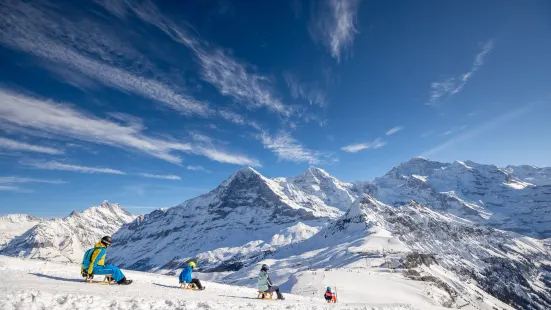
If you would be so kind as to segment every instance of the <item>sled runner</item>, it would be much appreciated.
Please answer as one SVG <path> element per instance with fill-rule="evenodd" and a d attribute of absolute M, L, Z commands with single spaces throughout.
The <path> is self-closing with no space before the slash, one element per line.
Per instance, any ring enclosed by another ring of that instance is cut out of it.
<path fill-rule="evenodd" d="M 116 283 L 113 278 L 111 274 L 102 275 L 104 276 L 104 277 L 102 281 L 93 281 L 94 275 L 92 274 L 93 275 L 88 275 L 85 279 L 85 283 L 90 284 L 100 284 L 109 285 L 114 284 Z"/>
<path fill-rule="evenodd" d="M 198 290 L 197 286 L 193 283 L 181 283 L 180 286 L 180 288 L 183 288 L 185 290 Z"/>
<path fill-rule="evenodd" d="M 258 291 L 258 295 L 257 298 L 260 299 L 264 299 L 273 300 L 273 292 L 266 292 Z"/>

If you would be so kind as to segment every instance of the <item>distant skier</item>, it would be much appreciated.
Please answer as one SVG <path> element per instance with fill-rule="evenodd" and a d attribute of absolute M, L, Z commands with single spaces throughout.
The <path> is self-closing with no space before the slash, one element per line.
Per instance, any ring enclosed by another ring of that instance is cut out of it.
<path fill-rule="evenodd" d="M 325 300 L 329 303 L 336 303 L 336 293 L 333 293 L 331 287 L 327 287 L 327 289 L 324 295 Z"/>
<path fill-rule="evenodd" d="M 192 278 L 192 274 L 193 270 L 196 266 L 196 263 L 192 261 L 184 268 L 183 269 L 179 276 L 179 280 L 180 284 L 183 284 L 188 283 L 193 284 L 200 290 L 204 290 L 205 288 L 201 283 L 199 279 L 195 278 Z"/>
<path fill-rule="evenodd" d="M 117 267 L 109 264 L 105 266 L 106 250 L 112 243 L 112 238 L 109 236 L 105 236 L 96 244 L 95 244 L 94 248 L 90 249 L 85 253 L 82 264 L 82 275 L 88 277 L 95 275 L 102 275 L 111 274 L 114 280 L 120 285 L 128 285 L 132 283 L 132 280 L 127 280 L 121 270 Z"/>
<path fill-rule="evenodd" d="M 270 278 L 268 274 L 269 269 L 269 265 L 263 264 L 260 271 L 258 278 L 257 286 L 259 291 L 262 292 L 271 293 L 275 292 L 277 295 L 277 299 L 280 300 L 285 300 L 285 299 L 280 291 L 279 287 L 274 285 Z"/>

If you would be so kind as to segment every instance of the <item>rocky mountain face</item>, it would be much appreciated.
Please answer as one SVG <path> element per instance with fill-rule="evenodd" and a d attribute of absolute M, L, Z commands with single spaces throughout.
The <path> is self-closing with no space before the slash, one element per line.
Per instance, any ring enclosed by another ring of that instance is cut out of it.
<path fill-rule="evenodd" d="M 440 163 L 421 158 L 415 158 L 394 168 L 383 176 L 369 182 L 358 182 L 355 186 L 357 190 L 371 195 L 384 203 L 394 206 L 406 204 L 411 200 L 426 204 L 433 209 L 451 213 L 465 219 L 492 227 L 516 232 L 538 238 L 551 238 L 551 169 L 526 166 L 499 168 L 495 166 L 478 164 L 470 161 L 449 163 Z"/>
<path fill-rule="evenodd" d="M 386 261 L 397 260 L 390 264 L 403 269 L 415 269 L 419 272 L 418 279 L 424 274 L 432 276 L 446 284 L 454 303 L 449 306 L 459 305 L 465 303 L 476 304 L 468 298 L 474 296 L 481 289 L 515 308 L 528 309 L 547 309 L 551 307 L 551 276 L 549 272 L 551 260 L 551 253 L 542 241 L 517 234 L 475 224 L 446 213 L 439 212 L 413 201 L 399 207 L 391 207 L 381 203 L 366 195 L 359 198 L 343 217 L 320 232 L 316 237 L 337 240 L 360 240 L 359 244 L 353 248 L 352 252 L 368 255 L 385 250 L 387 255 Z M 388 241 L 377 244 L 371 241 L 376 236 L 383 237 Z M 429 260 L 417 259 L 414 254 L 429 256 Z M 404 244 L 405 248 L 396 247 L 396 244 Z M 407 255 L 399 254 L 410 251 Z M 455 275 L 445 277 L 445 274 Z"/>
<path fill-rule="evenodd" d="M 99 206 L 90 208 L 80 213 L 75 211 L 67 217 L 60 219 L 42 220 L 20 235 L 14 238 L 1 250 L 0 254 L 5 255 L 59 261 L 80 262 L 85 250 L 91 247 L 104 235 L 110 235 L 117 231 L 122 225 L 133 221 L 135 217 L 123 209 L 117 204 L 111 204 L 105 201 Z"/>
<path fill-rule="evenodd" d="M 4 248 L 13 238 L 22 234 L 42 221 L 42 220 L 36 217 L 26 214 L 9 214 L 11 215 L 1 216 L 0 219 L 0 250 Z"/>
<path fill-rule="evenodd" d="M 293 178 L 279 178 L 274 180 L 280 183 L 286 195 L 298 203 L 305 205 L 314 204 L 331 206 L 335 207 L 344 212 L 348 209 L 351 203 L 357 198 L 357 194 L 353 191 L 353 184 L 349 183 L 343 182 L 332 176 L 322 169 L 314 167 L 310 167 L 302 174 Z"/>
<path fill-rule="evenodd" d="M 343 213 L 336 207 L 324 203 L 332 198 L 308 195 L 294 184 L 304 185 L 307 183 L 293 183 L 280 179 L 272 180 L 264 177 L 252 168 L 244 168 L 232 175 L 218 187 L 209 193 L 187 201 L 180 205 L 164 211 L 157 211 L 139 218 L 131 224 L 125 226 L 114 235 L 115 242 L 111 250 L 111 258 L 124 267 L 140 270 L 172 270 L 181 268 L 191 259 L 200 260 L 202 271 L 223 271 L 239 269 L 245 261 L 259 259 L 273 252 L 279 247 L 309 238 L 330 221 L 339 217 Z"/>
<path fill-rule="evenodd" d="M 274 278 L 285 287 L 290 287 L 296 281 L 295 274 L 311 269 L 318 270 L 370 268 L 389 268 L 411 280 L 429 282 L 443 292 L 439 302 L 444 306 L 454 308 L 487 309 L 548 309 L 551 305 L 551 286 L 549 268 L 551 261 L 551 251 L 544 241 L 476 224 L 445 212 L 437 211 L 413 201 L 398 207 L 391 207 L 366 194 L 360 196 L 343 216 L 322 229 L 314 236 L 298 244 L 280 248 L 266 260 L 272 265 Z M 258 264 L 252 264 L 226 277 L 224 281 L 241 284 L 251 284 L 250 280 L 258 271 Z"/>

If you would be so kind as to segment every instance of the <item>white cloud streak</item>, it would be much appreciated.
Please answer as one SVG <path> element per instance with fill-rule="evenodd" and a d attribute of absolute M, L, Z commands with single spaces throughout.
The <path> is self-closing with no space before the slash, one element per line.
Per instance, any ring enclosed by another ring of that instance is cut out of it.
<path fill-rule="evenodd" d="M 0 185 L 0 191 L 6 191 L 21 192 L 22 190 L 22 189 L 16 186 L 6 185 Z"/>
<path fill-rule="evenodd" d="M 492 120 L 472 130 L 467 131 L 463 134 L 453 138 L 435 147 L 424 152 L 421 156 L 425 158 L 438 153 L 456 145 L 457 144 L 471 139 L 483 133 L 493 129 L 505 123 L 507 123 L 521 116 L 526 113 L 532 109 L 534 105 L 528 105 L 528 106 L 503 114 Z"/>
<path fill-rule="evenodd" d="M 353 45 L 354 38 L 357 32 L 356 28 L 357 16 L 360 4 L 360 0 L 321 0 L 316 2 L 319 6 L 316 13 L 313 16 L 309 26 L 309 32 L 314 41 L 321 41 L 329 50 L 333 58 L 340 62 L 342 54 Z"/>
<path fill-rule="evenodd" d="M 110 174 L 125 175 L 126 173 L 119 170 L 108 168 L 104 168 L 92 167 L 76 165 L 62 163 L 55 161 L 44 162 L 34 161 L 22 161 L 21 164 L 35 168 L 45 170 L 49 170 L 68 171 L 94 174 L 92 173 Z"/>
<path fill-rule="evenodd" d="M 367 142 L 363 143 L 353 144 L 342 147 L 341 150 L 346 151 L 344 152 L 355 153 L 363 150 L 370 149 L 377 149 L 382 147 L 387 144 L 387 143 L 379 138 L 377 138 L 377 139 L 371 142 Z"/>
<path fill-rule="evenodd" d="M 63 154 L 64 152 L 61 150 L 49 147 L 43 146 L 34 145 L 6 138 L 0 137 L 0 148 L 13 150 L 20 151 L 34 152 L 55 155 Z M 0 105 L 3 104 L 0 100 Z"/>
<path fill-rule="evenodd" d="M 402 126 L 398 126 L 393 128 L 392 128 L 386 132 L 386 134 L 387 136 L 392 135 L 398 132 L 404 128 Z"/>
<path fill-rule="evenodd" d="M 254 73 L 250 66 L 230 56 L 224 50 L 210 47 L 212 44 L 205 42 L 193 35 L 187 26 L 179 24 L 167 17 L 150 1 L 144 1 L 139 4 L 129 1 L 125 1 L 127 8 L 143 21 L 158 28 L 174 41 L 184 45 L 194 53 L 201 67 L 203 79 L 213 85 L 222 95 L 231 97 L 243 104 L 248 108 L 257 108 L 264 107 L 279 114 L 289 116 L 292 110 L 283 104 L 274 94 L 270 86 L 270 78 Z M 108 6 L 104 7 L 118 17 L 122 14 L 119 7 L 115 10 Z"/>
<path fill-rule="evenodd" d="M 124 126 L 116 122 L 95 117 L 79 111 L 66 104 L 61 104 L 50 101 L 43 100 L 5 90 L 0 88 L 0 120 L 13 126 L 12 130 L 21 130 L 28 134 L 35 134 L 39 137 L 45 133 L 54 136 L 80 140 L 98 144 L 106 145 L 139 152 L 176 164 L 181 164 L 181 159 L 175 152 L 183 152 L 206 157 L 212 160 L 220 162 L 241 165 L 260 166 L 259 162 L 244 155 L 228 153 L 211 145 L 205 145 L 199 142 L 189 143 L 168 139 L 155 138 L 144 134 L 141 127 L 134 124 Z"/>
<path fill-rule="evenodd" d="M 192 171 L 200 171 L 209 173 L 212 172 L 208 170 L 203 167 L 198 165 L 194 166 L 195 165 L 190 165 L 185 168 Z"/>
<path fill-rule="evenodd" d="M 297 77 L 287 72 L 284 76 L 285 80 L 293 98 L 298 99 L 300 98 L 308 101 L 310 105 L 317 105 L 322 107 L 326 105 L 326 96 L 324 92 L 319 88 L 312 85 L 305 83 L 301 83 Z"/>
<path fill-rule="evenodd" d="M 144 173 L 139 173 L 138 175 L 143 177 L 150 178 L 160 179 L 171 180 L 180 180 L 182 179 L 178 176 L 174 175 L 163 175 Z"/>
<path fill-rule="evenodd" d="M 283 160 L 297 163 L 304 162 L 311 164 L 319 164 L 323 162 L 323 160 L 319 158 L 324 155 L 319 152 L 311 150 L 305 147 L 288 133 L 289 132 L 281 131 L 279 133 L 273 136 L 267 132 L 263 132 L 259 137 L 265 148 L 270 150 L 278 156 L 279 160 Z"/>
<path fill-rule="evenodd" d="M 7 177 L 0 177 L 0 184 L 24 183 L 36 183 L 57 184 L 63 184 L 67 183 L 67 182 L 60 180 L 54 180 L 40 179 L 30 178 L 18 177 L 11 176 Z"/>
<path fill-rule="evenodd" d="M 494 46 L 493 40 L 488 40 L 482 47 L 481 51 L 477 54 L 469 72 L 453 77 L 448 78 L 442 81 L 431 83 L 431 87 L 429 99 L 426 105 L 437 105 L 440 100 L 450 98 L 461 91 L 469 80 L 480 68 L 484 63 L 485 57 L 493 50 Z"/>
<path fill-rule="evenodd" d="M 113 46 L 120 46 L 116 39 L 109 39 L 104 31 L 100 36 L 95 33 L 88 33 L 89 29 L 82 30 L 81 25 L 71 22 L 62 14 L 53 9 L 51 5 L 38 2 L 8 1 L 8 5 L 1 10 L 0 17 L 3 21 L 0 38 L 0 43 L 65 66 L 74 72 L 80 73 L 101 83 L 106 86 L 115 88 L 124 92 L 128 92 L 163 104 L 183 114 L 190 115 L 197 115 L 205 117 L 213 113 L 206 103 L 195 99 L 179 90 L 175 89 L 167 84 L 141 76 L 127 67 L 123 67 L 109 63 L 109 54 L 114 53 L 119 57 L 124 54 L 119 50 L 112 51 Z M 71 42 L 63 42 L 64 38 L 76 38 Z M 81 53 L 77 49 L 84 49 L 86 53 Z"/>

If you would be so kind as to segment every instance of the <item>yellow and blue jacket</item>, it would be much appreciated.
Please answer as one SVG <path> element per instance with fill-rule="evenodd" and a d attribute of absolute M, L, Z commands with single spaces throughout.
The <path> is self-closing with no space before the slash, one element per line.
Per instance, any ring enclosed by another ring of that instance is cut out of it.
<path fill-rule="evenodd" d="M 94 248 L 90 249 L 85 253 L 82 264 L 82 268 L 89 274 L 92 274 L 94 267 L 99 266 L 105 266 L 106 248 L 100 241 L 99 243 L 95 244 Z"/>

